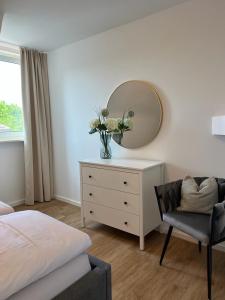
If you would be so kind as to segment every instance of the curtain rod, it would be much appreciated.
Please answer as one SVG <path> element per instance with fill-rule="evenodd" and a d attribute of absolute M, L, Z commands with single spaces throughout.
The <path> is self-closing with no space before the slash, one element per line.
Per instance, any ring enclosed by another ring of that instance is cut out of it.
<path fill-rule="evenodd" d="M 19 55 L 20 53 L 20 46 L 14 44 L 8 43 L 5 42 L 0 40 L 0 50 L 7 52 L 9 52 L 14 53 Z M 42 51 L 37 49 L 29 48 L 30 47 L 22 46 L 25 48 L 30 49 L 28 50 L 33 50 L 38 51 L 38 52 L 47 54 L 49 52 L 45 51 Z"/>
<path fill-rule="evenodd" d="M 13 53 L 18 54 L 20 53 L 20 47 L 12 44 L 6 43 L 2 41 L 0 41 L 0 50 Z"/>

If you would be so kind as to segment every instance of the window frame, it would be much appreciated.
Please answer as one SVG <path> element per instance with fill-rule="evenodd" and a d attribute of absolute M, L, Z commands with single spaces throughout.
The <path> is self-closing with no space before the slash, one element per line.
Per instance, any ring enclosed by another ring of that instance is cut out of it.
<path fill-rule="evenodd" d="M 13 45 L 2 43 L 0 41 L 0 61 L 20 65 L 20 52 L 19 47 Z M 11 142 L 24 142 L 25 134 L 25 130 L 20 132 L 19 131 L 15 132 L 11 131 L 6 131 L 8 132 L 4 134 L 4 132 L 0 132 L 0 143 Z"/>

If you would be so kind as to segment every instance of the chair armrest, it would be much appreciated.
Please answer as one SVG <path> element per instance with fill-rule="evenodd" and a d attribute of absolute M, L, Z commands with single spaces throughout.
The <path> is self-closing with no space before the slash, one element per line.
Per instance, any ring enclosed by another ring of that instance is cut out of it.
<path fill-rule="evenodd" d="M 171 182 L 163 185 L 157 186 L 155 187 L 155 191 L 160 211 L 162 218 L 162 214 L 166 212 L 173 211 L 180 205 L 181 193 L 182 180 L 178 180 L 178 181 Z"/>
<path fill-rule="evenodd" d="M 217 178 L 218 188 L 218 198 L 219 196 L 218 202 L 223 202 L 225 199 L 225 179 L 221 178 Z"/>
<path fill-rule="evenodd" d="M 216 244 L 221 242 L 225 240 L 225 201 L 223 201 L 223 202 L 215 204 L 213 210 L 211 217 L 211 242 L 212 244 Z"/>

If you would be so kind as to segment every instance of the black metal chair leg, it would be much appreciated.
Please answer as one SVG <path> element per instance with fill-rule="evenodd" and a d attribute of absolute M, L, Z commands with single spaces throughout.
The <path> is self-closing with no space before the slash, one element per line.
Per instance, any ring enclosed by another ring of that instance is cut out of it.
<path fill-rule="evenodd" d="M 202 248 L 202 244 L 200 240 L 198 243 L 199 254 L 200 253 L 201 253 Z"/>
<path fill-rule="evenodd" d="M 172 234 L 173 226 L 170 226 L 166 237 L 164 245 L 161 256 L 160 260 L 160 264 L 161 266 L 166 250 L 167 250 L 167 246 L 168 246 L 171 235 Z"/>
<path fill-rule="evenodd" d="M 213 299 L 211 298 L 211 294 L 212 278 L 212 247 L 213 246 L 209 245 L 207 247 L 207 270 L 208 286 L 208 298 L 209 300 Z"/>

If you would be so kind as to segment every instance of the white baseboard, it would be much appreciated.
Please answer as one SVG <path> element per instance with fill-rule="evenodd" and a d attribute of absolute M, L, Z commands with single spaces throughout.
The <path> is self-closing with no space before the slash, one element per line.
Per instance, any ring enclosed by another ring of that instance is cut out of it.
<path fill-rule="evenodd" d="M 20 206 L 18 205 L 23 205 L 25 203 L 25 199 L 22 199 L 8 203 L 7 204 L 13 207 Z"/>
<path fill-rule="evenodd" d="M 198 244 L 197 243 L 197 241 L 190 236 L 176 229 L 174 229 L 172 233 L 172 236 L 183 239 L 190 242 Z M 167 234 L 168 229 L 168 225 L 164 223 L 162 224 L 161 224 L 159 228 L 159 232 L 162 233 Z M 215 249 L 220 251 L 225 252 L 225 243 L 221 243 L 213 247 Z"/>
<path fill-rule="evenodd" d="M 78 201 L 65 197 L 59 195 L 55 195 L 54 198 L 54 199 L 64 202 L 80 207 L 81 207 L 81 203 Z"/>

